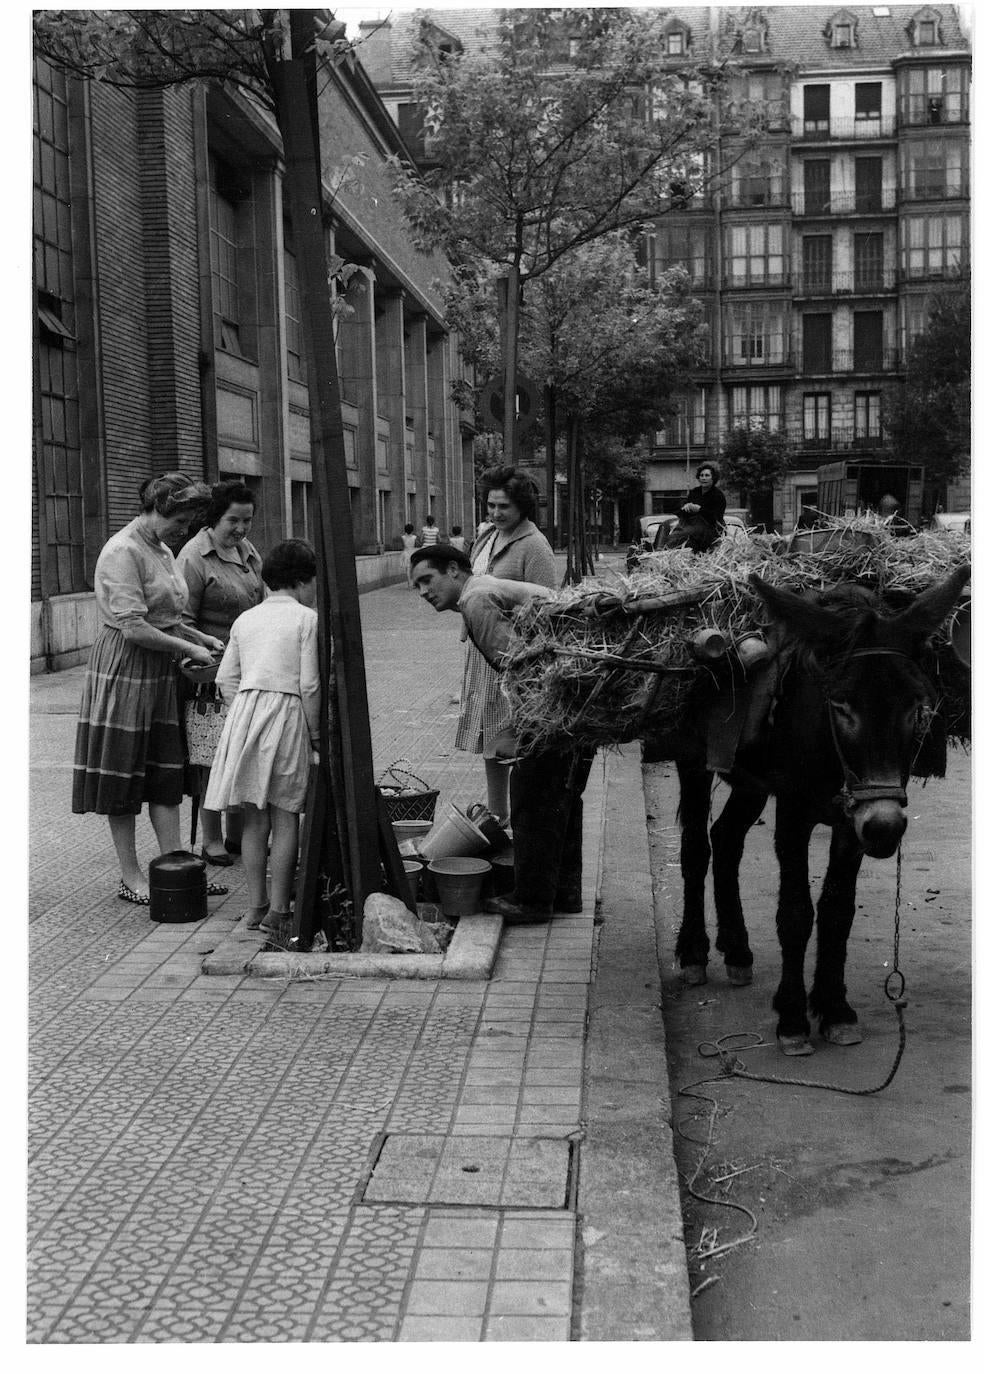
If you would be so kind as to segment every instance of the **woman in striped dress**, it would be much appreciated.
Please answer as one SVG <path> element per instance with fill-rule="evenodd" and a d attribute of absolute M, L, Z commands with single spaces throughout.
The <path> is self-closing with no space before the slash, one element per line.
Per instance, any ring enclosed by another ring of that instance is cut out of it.
<path fill-rule="evenodd" d="M 490 525 L 478 537 L 470 552 L 473 573 L 532 583 L 553 589 L 558 586 L 554 555 L 548 540 L 531 521 L 536 509 L 536 491 L 527 475 L 513 466 L 489 470 L 482 479 Z M 484 755 L 488 810 L 505 824 L 509 811 L 509 769 L 497 761 L 496 740 L 509 726 L 509 709 L 501 687 L 501 676 L 468 640 L 455 747 Z"/>
<path fill-rule="evenodd" d="M 102 624 L 90 653 L 77 728 L 72 801 L 72 812 L 106 814 L 120 867 L 119 898 L 139 905 L 149 905 L 149 889 L 136 855 L 135 820 L 146 801 L 161 854 L 181 849 L 179 809 L 182 798 L 184 754 L 176 694 L 176 663 L 184 658 L 207 667 L 224 647 L 221 640 L 180 622 L 187 603 L 187 586 L 165 541 L 185 535 L 192 520 L 203 512 L 211 499 L 211 489 L 178 471 L 145 481 L 140 490 L 141 513 L 106 543 L 95 565 L 94 590 Z M 210 884 L 211 896 L 229 890 Z"/>

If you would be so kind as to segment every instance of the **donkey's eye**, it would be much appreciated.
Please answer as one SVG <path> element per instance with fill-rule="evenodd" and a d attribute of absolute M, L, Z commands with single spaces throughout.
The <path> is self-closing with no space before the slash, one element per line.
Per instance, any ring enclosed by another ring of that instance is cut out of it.
<path fill-rule="evenodd" d="M 830 700 L 831 709 L 839 715 L 847 719 L 853 717 L 853 711 L 849 702 L 845 700 Z"/>

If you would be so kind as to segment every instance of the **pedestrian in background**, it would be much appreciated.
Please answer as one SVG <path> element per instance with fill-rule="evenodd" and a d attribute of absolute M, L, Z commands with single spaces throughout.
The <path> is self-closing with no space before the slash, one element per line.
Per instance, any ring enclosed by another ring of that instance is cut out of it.
<path fill-rule="evenodd" d="M 528 476 L 512 466 L 488 470 L 483 479 L 483 490 L 490 526 L 477 537 L 468 557 L 475 574 L 526 582 L 554 590 L 558 582 L 552 547 L 531 519 L 536 510 L 536 492 Z M 484 756 L 488 810 L 505 825 L 509 818 L 509 766 L 499 761 L 508 732 L 509 709 L 501 689 L 501 675 L 469 640 L 467 647 L 461 695 L 461 707 L 455 742 L 456 748 Z"/>
<path fill-rule="evenodd" d="M 410 556 L 417 546 L 417 539 L 415 533 L 415 526 L 411 523 L 406 523 L 401 536 L 402 549 L 400 566 L 406 578 L 408 588 L 413 589 L 410 573 Z"/>
<path fill-rule="evenodd" d="M 449 542 L 451 546 L 467 554 L 469 550 L 469 542 L 463 534 L 461 525 L 452 525 L 451 536 Z"/>
<path fill-rule="evenodd" d="M 106 815 L 120 868 L 119 899 L 139 905 L 149 905 L 149 889 L 136 855 L 135 821 L 145 801 L 161 854 L 181 850 L 179 811 L 183 793 L 184 747 L 177 698 L 177 662 L 184 659 L 208 667 L 223 646 L 221 639 L 182 621 L 188 598 L 187 584 L 166 541 L 186 534 L 192 519 L 203 512 L 211 500 L 211 489 L 177 470 L 143 482 L 139 490 L 141 513 L 106 542 L 93 571 L 95 599 L 102 623 L 90 652 L 77 726 L 71 811 Z M 209 895 L 223 895 L 229 889 L 209 883 Z"/>
<path fill-rule="evenodd" d="M 440 539 L 440 530 L 436 523 L 433 514 L 428 514 L 425 518 L 424 524 L 421 530 L 418 542 L 418 547 L 426 547 L 437 543 Z"/>
<path fill-rule="evenodd" d="M 306 541 L 293 539 L 277 545 L 264 562 L 263 577 L 270 595 L 236 619 L 215 681 L 230 708 L 211 770 L 205 806 L 216 813 L 237 806 L 243 809 L 242 852 L 250 905 L 245 915 L 247 928 L 259 928 L 272 936 L 284 936 L 289 925 L 291 886 L 297 860 L 300 813 L 304 810 L 309 772 L 320 742 L 320 683 L 317 635 L 315 550 Z M 267 846 L 269 843 L 270 887 L 267 891 Z"/>
<path fill-rule="evenodd" d="M 184 545 L 176 560 L 188 586 L 188 599 L 182 621 L 219 639 L 226 646 L 234 620 L 263 599 L 262 559 L 248 537 L 257 503 L 254 493 L 239 481 L 215 484 L 203 528 Z M 186 790 L 193 796 L 202 798 L 207 790 L 209 768 L 227 710 L 213 683 L 201 683 L 194 687 L 186 680 L 179 697 L 184 697 L 186 725 L 197 717 L 208 722 L 207 738 L 200 740 L 196 751 L 199 761 L 186 767 Z M 227 867 L 241 850 L 241 814 L 237 811 L 227 812 L 225 841 L 221 814 L 202 808 L 202 857 L 211 864 Z"/>
<path fill-rule="evenodd" d="M 567 748 L 539 750 L 519 756 L 510 772 L 515 884 L 513 892 L 484 901 L 484 909 L 502 916 L 506 924 L 521 925 L 545 922 L 554 914 L 581 912 L 583 797 L 595 750 L 572 743 Z M 456 610 L 461 614 L 470 645 L 497 674 L 513 640 L 510 618 L 517 608 L 536 598 L 551 598 L 552 592 L 541 585 L 474 573 L 466 555 L 447 544 L 414 553 L 412 573 L 419 593 L 437 612 Z"/>

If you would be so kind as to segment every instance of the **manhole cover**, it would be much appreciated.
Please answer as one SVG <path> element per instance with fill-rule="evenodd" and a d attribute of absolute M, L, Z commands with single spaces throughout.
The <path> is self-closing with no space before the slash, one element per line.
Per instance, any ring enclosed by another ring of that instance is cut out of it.
<path fill-rule="evenodd" d="M 385 1137 L 360 1199 L 369 1203 L 408 1203 L 474 1207 L 563 1209 L 569 1205 L 572 1148 L 569 1140 L 545 1137 L 516 1139 L 493 1136 L 463 1136 L 392 1134 Z"/>

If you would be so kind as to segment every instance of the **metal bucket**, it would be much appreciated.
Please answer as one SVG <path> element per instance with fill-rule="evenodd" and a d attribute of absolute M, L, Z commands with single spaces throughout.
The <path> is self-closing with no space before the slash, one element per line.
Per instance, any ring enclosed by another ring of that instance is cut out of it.
<path fill-rule="evenodd" d="M 151 860 L 149 867 L 150 920 L 168 923 L 194 922 L 204 920 L 208 916 L 206 863 L 201 858 L 188 851 L 173 851 Z"/>

